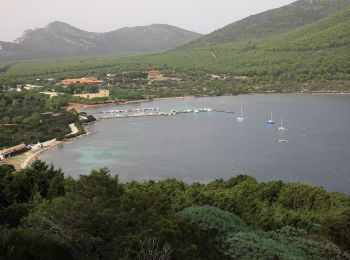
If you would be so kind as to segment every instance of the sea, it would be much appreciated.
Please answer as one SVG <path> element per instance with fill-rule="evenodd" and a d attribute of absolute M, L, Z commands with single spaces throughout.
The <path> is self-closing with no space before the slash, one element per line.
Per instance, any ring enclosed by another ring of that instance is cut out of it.
<path fill-rule="evenodd" d="M 162 180 L 168 178 L 176 178 L 188 183 L 198 182 L 207 183 L 219 178 L 226 179 L 241 174 L 247 174 L 256 177 L 258 181 L 282 180 L 289 182 L 300 182 L 324 187 L 328 191 L 344 192 L 350 194 L 350 95 L 317 94 L 313 95 L 289 94 L 254 94 L 250 95 L 192 98 L 176 98 L 101 107 L 90 107 L 81 110 L 97 116 L 114 117 L 117 113 L 102 113 L 106 111 L 132 109 L 158 108 L 164 112 L 211 108 L 213 112 L 185 113 L 168 116 L 147 116 L 105 119 L 95 122 L 90 128 L 91 134 L 68 142 L 42 154 L 39 158 L 63 170 L 65 174 L 77 178 L 83 174 L 88 174 L 92 169 L 109 168 L 111 175 L 118 175 L 121 182 L 152 180 Z M 240 115 L 242 105 L 244 122 L 238 122 L 236 118 Z M 283 117 L 284 132 L 278 131 Z M 272 114 L 273 126 L 266 123 Z"/>

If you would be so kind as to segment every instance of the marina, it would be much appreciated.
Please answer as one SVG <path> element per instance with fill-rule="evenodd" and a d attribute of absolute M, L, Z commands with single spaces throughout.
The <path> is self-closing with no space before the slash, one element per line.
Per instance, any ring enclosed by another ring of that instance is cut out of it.
<path fill-rule="evenodd" d="M 97 114 L 93 115 L 98 119 L 122 118 L 138 117 L 153 116 L 175 116 L 181 114 L 193 113 L 212 112 L 234 114 L 234 112 L 232 111 L 227 111 L 218 109 L 206 108 L 202 108 L 175 110 L 173 109 L 169 112 L 165 112 L 161 111 L 159 107 L 153 107 L 149 108 L 143 108 L 125 109 L 121 109 L 105 110 L 101 111 Z"/>
<path fill-rule="evenodd" d="M 188 183 L 195 182 L 207 182 L 217 178 L 229 178 L 240 173 L 249 174 L 262 181 L 274 180 L 295 181 L 324 186 L 328 190 L 350 193 L 350 181 L 349 176 L 350 162 L 347 157 L 350 152 L 350 122 L 348 112 L 350 108 L 350 95 L 243 95 L 205 98 L 159 100 L 150 102 L 85 108 L 81 111 L 98 116 L 114 116 L 118 113 L 101 113 L 101 111 L 141 109 L 149 107 L 160 108 L 160 110 L 148 111 L 148 113 L 164 111 L 194 111 L 173 116 L 152 116 L 130 117 L 126 120 L 100 120 L 93 124 L 89 130 L 93 133 L 88 136 L 73 140 L 40 155 L 40 159 L 59 167 L 74 178 L 89 173 L 91 169 L 97 169 L 108 166 L 112 174 L 118 174 L 121 181 L 178 178 Z M 238 123 L 236 119 L 239 113 L 217 113 L 193 112 L 199 108 L 210 108 L 222 111 L 239 111 L 241 104 L 244 104 L 244 122 Z M 276 121 L 274 127 L 265 124 L 271 110 Z M 281 117 L 283 117 L 282 125 L 285 131 L 279 131 Z M 277 140 L 287 140 L 286 144 Z M 325 117 L 330 120 L 324 124 Z"/>

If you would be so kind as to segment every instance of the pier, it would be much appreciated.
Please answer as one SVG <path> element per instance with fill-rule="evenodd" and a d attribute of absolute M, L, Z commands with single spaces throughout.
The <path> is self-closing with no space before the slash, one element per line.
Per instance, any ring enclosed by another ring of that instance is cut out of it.
<path fill-rule="evenodd" d="M 123 118 L 137 117 L 156 116 L 175 116 L 180 114 L 195 113 L 206 113 L 210 112 L 225 113 L 234 114 L 234 112 L 232 111 L 227 111 L 219 109 L 203 108 L 195 109 L 173 110 L 169 111 L 171 112 L 164 112 L 160 110 L 160 108 L 156 107 L 158 108 L 148 108 L 126 109 L 116 109 L 114 110 L 100 111 L 99 114 L 94 116 L 98 119 L 102 119 Z"/>

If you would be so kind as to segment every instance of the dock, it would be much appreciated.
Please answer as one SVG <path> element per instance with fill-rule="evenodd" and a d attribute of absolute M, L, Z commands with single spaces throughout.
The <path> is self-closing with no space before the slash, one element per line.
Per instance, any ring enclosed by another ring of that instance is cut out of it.
<path fill-rule="evenodd" d="M 103 111 L 100 111 L 98 115 L 94 115 L 97 119 L 101 119 L 124 118 L 138 117 L 157 116 L 174 116 L 182 114 L 193 113 L 211 113 L 209 112 L 223 113 L 234 114 L 234 112 L 232 111 L 227 111 L 219 109 L 204 108 L 194 109 L 172 110 L 169 112 L 164 112 L 159 109 L 161 108 L 138 108 L 136 109 L 119 109 Z"/>

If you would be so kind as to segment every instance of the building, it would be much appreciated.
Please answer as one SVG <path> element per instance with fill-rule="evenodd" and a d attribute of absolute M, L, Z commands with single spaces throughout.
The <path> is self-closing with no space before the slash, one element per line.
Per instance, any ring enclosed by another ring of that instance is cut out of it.
<path fill-rule="evenodd" d="M 149 79 L 156 79 L 161 76 L 161 74 L 159 70 L 149 70 L 148 72 L 147 70 L 148 78 Z"/>
<path fill-rule="evenodd" d="M 12 147 L 6 149 L 0 150 L 0 160 L 4 160 L 4 159 L 9 157 L 17 153 L 24 152 L 28 149 L 25 144 L 22 143 L 22 144 Z"/>
<path fill-rule="evenodd" d="M 45 91 L 43 92 L 39 92 L 42 94 L 48 95 L 51 97 L 49 98 L 55 97 L 59 95 L 62 95 L 64 93 L 56 92 Z"/>
<path fill-rule="evenodd" d="M 60 82 L 65 85 L 77 83 L 84 84 L 90 84 L 97 83 L 95 84 L 102 83 L 104 82 L 100 80 L 99 80 L 95 77 L 91 77 L 87 78 L 79 78 L 65 79 Z"/>
<path fill-rule="evenodd" d="M 235 76 L 234 79 L 237 80 L 245 80 L 249 78 L 246 76 Z"/>
<path fill-rule="evenodd" d="M 99 92 L 97 93 L 78 94 L 74 94 L 73 96 L 84 98 L 88 99 L 97 98 L 109 97 L 109 90 L 99 90 Z"/>
<path fill-rule="evenodd" d="M 209 75 L 211 76 L 211 79 L 218 80 L 222 79 L 221 78 L 221 76 L 213 74 Z"/>
<path fill-rule="evenodd" d="M 26 84 L 25 86 L 24 84 L 24 89 L 29 90 L 31 90 L 43 88 L 43 86 L 34 85 L 30 84 Z"/>

